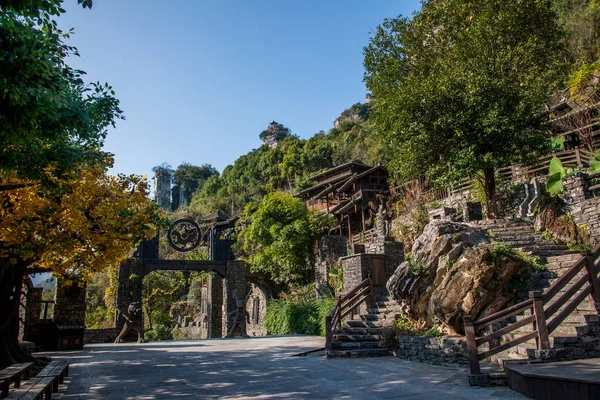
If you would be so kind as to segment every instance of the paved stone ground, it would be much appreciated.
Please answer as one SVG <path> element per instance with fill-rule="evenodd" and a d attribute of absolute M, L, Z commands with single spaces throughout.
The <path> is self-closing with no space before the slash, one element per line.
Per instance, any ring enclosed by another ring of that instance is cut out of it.
<path fill-rule="evenodd" d="M 88 345 L 80 351 L 37 354 L 70 361 L 70 376 L 56 399 L 211 399 L 215 398 L 238 399 L 256 398 L 265 399 L 448 399 L 526 399 L 507 388 L 472 388 L 468 386 L 465 369 L 435 366 L 392 358 L 327 359 L 317 353 L 303 357 L 291 356 L 297 353 L 323 346 L 323 338 L 306 336 L 286 336 L 261 338 L 155 342 L 143 344 L 105 344 Z"/>

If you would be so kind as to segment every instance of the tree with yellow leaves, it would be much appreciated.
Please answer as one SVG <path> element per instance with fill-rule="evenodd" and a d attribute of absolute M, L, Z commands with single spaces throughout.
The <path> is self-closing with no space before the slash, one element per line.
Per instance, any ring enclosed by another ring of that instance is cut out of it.
<path fill-rule="evenodd" d="M 57 179 L 50 168 L 44 173 L 51 186 L 25 182 L 22 188 L 0 192 L 0 368 L 18 361 L 22 361 L 23 355 L 18 351 L 17 332 L 17 312 L 19 301 L 18 293 L 24 274 L 46 271 L 62 275 L 68 278 L 84 280 L 96 272 L 119 263 L 139 240 L 153 237 L 165 220 L 161 210 L 149 199 L 147 182 L 139 176 L 108 176 L 103 169 L 85 168 L 79 173 L 72 172 Z"/>

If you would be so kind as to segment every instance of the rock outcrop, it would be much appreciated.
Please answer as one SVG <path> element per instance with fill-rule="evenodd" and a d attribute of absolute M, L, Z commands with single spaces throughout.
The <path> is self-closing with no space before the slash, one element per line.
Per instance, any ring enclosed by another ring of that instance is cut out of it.
<path fill-rule="evenodd" d="M 424 327 L 436 322 L 440 323 L 452 333 L 463 333 L 463 319 L 464 314 L 470 314 L 476 319 L 502 309 L 516 294 L 512 284 L 521 271 L 526 273 L 529 269 L 525 262 L 518 256 L 495 251 L 490 238 L 484 230 L 467 225 L 443 220 L 434 220 L 426 226 L 422 235 L 418 237 L 413 246 L 411 258 L 399 265 L 387 284 L 388 291 L 401 306 L 408 317 Z"/>

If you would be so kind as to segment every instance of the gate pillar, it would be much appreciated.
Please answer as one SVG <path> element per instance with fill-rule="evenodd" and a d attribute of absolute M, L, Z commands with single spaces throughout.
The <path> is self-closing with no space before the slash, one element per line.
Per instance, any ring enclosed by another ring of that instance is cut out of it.
<path fill-rule="evenodd" d="M 142 301 L 143 261 L 136 259 L 126 259 L 119 264 L 118 277 L 118 283 L 116 297 L 116 304 L 117 312 L 115 316 L 115 326 L 119 331 L 123 327 L 125 320 L 122 318 L 120 313 L 126 313 L 128 308 L 129 304 L 137 302 L 141 307 Z M 140 318 L 140 323 L 143 327 L 143 312 Z"/>
<path fill-rule="evenodd" d="M 222 332 L 222 337 L 226 337 L 233 324 L 233 317 L 229 317 L 233 312 L 237 310 L 237 301 L 241 301 L 245 308 L 245 304 L 248 291 L 248 282 L 247 277 L 248 271 L 244 261 L 227 261 L 226 275 L 223 284 L 223 299 Z M 243 319 L 245 325 L 245 316 Z"/>

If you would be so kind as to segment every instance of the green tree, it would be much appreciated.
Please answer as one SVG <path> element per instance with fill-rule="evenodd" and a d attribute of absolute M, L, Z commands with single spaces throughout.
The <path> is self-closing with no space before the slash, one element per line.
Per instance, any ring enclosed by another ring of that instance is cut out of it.
<path fill-rule="evenodd" d="M 422 10 L 409 19 L 401 17 L 387 20 L 378 28 L 365 51 L 365 82 L 373 96 L 375 126 L 387 151 L 392 153 L 391 172 L 401 183 L 426 174 L 439 183 L 447 183 L 483 171 L 488 216 L 493 217 L 496 213 L 494 169 L 515 162 L 524 162 L 544 151 L 548 142 L 546 135 L 547 118 L 544 109 L 549 93 L 561 77 L 562 35 L 550 0 L 432 0 L 423 2 Z"/>
<path fill-rule="evenodd" d="M 306 283 L 310 276 L 314 259 L 314 243 L 318 230 L 305 205 L 301 200 L 282 192 L 274 192 L 265 196 L 260 203 L 251 203 L 247 205 L 241 219 L 243 228 L 238 236 L 237 251 L 248 263 L 251 271 L 264 274 L 275 282 L 281 284 Z"/>
<path fill-rule="evenodd" d="M 109 85 L 99 83 L 85 84 L 82 78 L 85 72 L 69 67 L 66 61 L 69 56 L 78 55 L 77 49 L 64 43 L 72 32 L 61 32 L 52 17 L 63 13 L 60 0 L 3 0 L 0 4 L 0 94 L 0 190 L 12 189 L 14 185 L 8 180 L 8 176 L 41 181 L 46 183 L 44 170 L 52 165 L 55 176 L 77 169 L 81 163 L 94 166 L 109 166 L 112 162 L 112 155 L 101 150 L 109 126 L 114 125 L 116 120 L 123 117 L 113 90 Z M 85 0 L 84 6 L 91 6 L 91 1 Z"/>
<path fill-rule="evenodd" d="M 183 189 L 183 196 L 190 202 L 193 194 L 200 188 L 203 186 L 207 179 L 214 175 L 218 175 L 218 171 L 210 164 L 205 164 L 201 166 L 197 166 L 186 162 L 183 162 L 174 172 L 174 180 L 176 185 Z"/>

